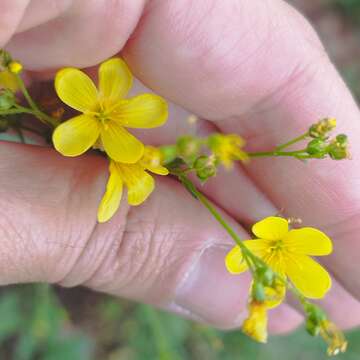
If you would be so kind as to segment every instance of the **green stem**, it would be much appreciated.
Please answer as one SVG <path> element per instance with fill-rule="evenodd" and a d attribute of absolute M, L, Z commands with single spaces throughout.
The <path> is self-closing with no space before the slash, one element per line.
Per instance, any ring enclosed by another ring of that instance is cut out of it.
<path fill-rule="evenodd" d="M 15 114 L 28 113 L 33 114 L 33 111 L 29 109 L 20 107 L 21 106 L 16 106 L 16 108 L 7 110 L 0 111 L 0 115 L 10 115 Z"/>
<path fill-rule="evenodd" d="M 182 173 L 183 174 L 176 174 L 183 183 L 188 185 L 186 186 L 191 189 L 193 193 L 196 197 L 206 208 L 218 222 L 227 232 L 235 242 L 241 249 L 245 260 L 251 272 L 254 272 L 253 266 L 249 259 L 250 258 L 254 264 L 258 263 L 263 261 L 251 253 L 244 244 L 240 237 L 238 235 L 233 229 L 225 220 L 221 215 L 211 203 L 204 194 L 199 191 L 194 184 L 190 181 L 188 177 Z"/>
<path fill-rule="evenodd" d="M 291 151 L 285 152 L 276 150 L 272 151 L 264 152 L 253 152 L 247 153 L 249 157 L 253 158 L 262 157 L 270 157 L 272 156 L 277 157 L 284 156 L 300 158 L 304 158 L 305 155 L 307 159 L 308 158 L 308 154 L 306 153 L 306 149 L 301 149 L 303 150 Z"/>
<path fill-rule="evenodd" d="M 310 134 L 307 132 L 287 142 L 276 147 L 276 151 L 279 151 L 284 149 L 300 141 L 305 139 Z"/>
<path fill-rule="evenodd" d="M 58 124 L 58 121 L 40 110 L 30 95 L 20 75 L 16 74 L 16 77 L 19 87 L 25 98 L 32 110 L 32 114 L 34 115 L 41 121 L 48 125 L 50 125 L 55 128 Z M 18 108 L 27 109 L 20 106 L 16 106 Z"/>

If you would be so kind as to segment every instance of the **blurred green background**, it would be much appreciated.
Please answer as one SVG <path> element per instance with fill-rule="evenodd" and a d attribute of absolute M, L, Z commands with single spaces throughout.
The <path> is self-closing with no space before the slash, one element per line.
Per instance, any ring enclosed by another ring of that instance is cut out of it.
<path fill-rule="evenodd" d="M 51 360 L 95 359 L 106 360 L 176 360 L 185 359 L 228 360 L 232 359 L 271 360 L 318 360 L 327 359 L 325 346 L 320 339 L 310 338 L 302 328 L 290 335 L 270 338 L 268 346 L 259 345 L 244 337 L 240 331 L 222 332 L 184 320 L 148 307 L 94 293 L 83 288 L 63 289 L 42 284 L 3 287 L 0 291 L 0 360 L 26 360 L 30 359 Z M 318 31 L 330 54 L 359 101 L 360 99 L 360 0 L 292 0 L 291 3 L 307 15 Z M 338 357 L 339 360 L 360 360 L 360 330 L 353 330 L 347 334 L 350 345 L 347 353 Z"/>

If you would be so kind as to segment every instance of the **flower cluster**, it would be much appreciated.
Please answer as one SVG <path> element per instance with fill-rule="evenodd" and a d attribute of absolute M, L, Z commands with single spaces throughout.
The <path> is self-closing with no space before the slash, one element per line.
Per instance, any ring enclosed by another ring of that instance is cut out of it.
<path fill-rule="evenodd" d="M 194 171 L 197 177 L 203 182 L 216 175 L 219 165 L 223 165 L 228 170 L 232 170 L 234 161 L 239 161 L 245 163 L 249 162 L 249 155 L 242 149 L 245 145 L 245 141 L 241 136 L 234 134 L 227 134 L 215 133 L 205 138 L 201 138 L 189 135 L 186 135 L 178 138 L 176 145 L 163 146 L 161 149 L 163 154 L 165 163 L 171 168 L 174 164 L 176 168 L 179 168 L 179 159 L 188 171 Z"/>
<path fill-rule="evenodd" d="M 77 68 L 66 68 L 59 71 L 55 79 L 55 90 L 62 101 L 72 108 L 82 113 L 60 124 L 53 133 L 53 141 L 55 149 L 65 156 L 79 156 L 91 148 L 96 148 L 104 150 L 110 160 L 109 170 L 110 174 L 105 195 L 102 200 L 98 212 L 98 221 L 103 222 L 109 220 L 119 207 L 123 184 L 128 188 L 128 204 L 133 205 L 140 205 L 154 189 L 154 179 L 144 170 L 148 170 L 160 175 L 167 175 L 167 170 L 161 166 L 161 153 L 154 148 L 147 147 L 126 129 L 141 128 L 146 129 L 161 126 L 166 122 L 168 114 L 167 103 L 159 96 L 152 94 L 143 94 L 130 98 L 125 98 L 132 84 L 132 74 L 124 61 L 119 58 L 113 58 L 104 62 L 100 65 L 98 74 L 99 82 L 99 89 L 87 75 Z"/>
<path fill-rule="evenodd" d="M 314 157 L 321 158 L 328 156 L 334 160 L 350 159 L 351 157 L 349 149 L 348 137 L 344 134 L 338 134 L 335 138 L 331 139 L 328 135 L 336 126 L 336 120 L 332 118 L 325 118 L 314 124 L 309 128 L 309 136 L 313 138 L 307 145 L 306 152 L 310 155 Z"/>

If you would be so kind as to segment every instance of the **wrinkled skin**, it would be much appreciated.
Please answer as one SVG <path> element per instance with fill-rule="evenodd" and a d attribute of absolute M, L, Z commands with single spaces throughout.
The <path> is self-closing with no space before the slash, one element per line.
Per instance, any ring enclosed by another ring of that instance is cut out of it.
<path fill-rule="evenodd" d="M 249 140 L 251 150 L 265 150 L 305 131 L 309 124 L 322 117 L 331 116 L 338 118 L 339 130 L 351 136 L 353 160 L 337 162 L 327 160 L 304 163 L 290 159 L 258 159 L 245 168 L 237 167 L 232 173 L 222 173 L 202 188 L 244 238 L 250 237 L 246 230 L 251 223 L 282 209 L 285 215 L 300 217 L 304 223 L 325 231 L 334 241 L 334 253 L 323 261 L 334 277 L 333 289 L 322 303 L 333 319 L 345 328 L 359 325 L 360 319 L 360 243 L 358 236 L 360 217 L 360 133 L 359 110 L 345 85 L 329 60 L 317 36 L 305 19 L 285 2 L 278 0 L 155 0 L 151 1 L 139 0 L 57 0 L 2 0 L 0 4 L 0 45 L 4 46 L 31 71 L 33 79 L 50 77 L 53 70 L 63 66 L 90 67 L 109 57 L 121 52 L 137 78 L 147 86 L 173 103 L 168 124 L 163 128 L 146 132 L 144 139 L 154 144 L 169 143 L 182 131 L 187 130 L 184 108 L 202 118 L 196 129 L 200 135 L 214 128 L 225 133 L 237 132 Z M 130 209 L 124 201 L 118 214 L 108 223 L 96 224 L 96 212 L 107 178 L 107 165 L 104 159 L 91 155 L 67 159 L 48 148 L 0 142 L 0 284 L 39 281 L 57 283 L 67 286 L 84 285 L 93 289 L 152 304 L 221 328 L 239 327 L 246 313 L 246 298 L 249 279 L 246 275 L 232 276 L 225 271 L 223 258 L 232 244 L 231 240 L 204 209 L 172 178 L 157 178 L 157 189 L 144 205 Z M 273 333 L 287 332 L 295 327 L 303 320 L 291 303 L 271 311 L 270 328 Z"/>

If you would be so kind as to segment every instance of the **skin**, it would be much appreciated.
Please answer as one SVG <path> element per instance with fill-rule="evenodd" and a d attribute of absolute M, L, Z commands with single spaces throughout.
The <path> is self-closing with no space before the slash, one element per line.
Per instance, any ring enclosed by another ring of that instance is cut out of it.
<path fill-rule="evenodd" d="M 312 27 L 300 14 L 283 1 L 275 0 L 177 0 L 47 1 L 49 6 L 43 6 L 44 1 L 2 0 L 0 6 L 0 45 L 5 47 L 31 71 L 33 78 L 44 77 L 61 66 L 90 67 L 120 52 L 141 82 L 173 103 L 168 124 L 163 128 L 149 131 L 144 139 L 155 144 L 170 143 L 184 128 L 184 108 L 202 118 L 196 128 L 199 135 L 213 129 L 227 133 L 239 133 L 249 140 L 249 151 L 266 150 L 305 131 L 310 124 L 323 117 L 329 116 L 338 118 L 339 130 L 351 136 L 353 160 L 337 162 L 327 160 L 304 163 L 290 159 L 256 159 L 245 168 L 238 167 L 211 180 L 203 189 L 244 238 L 249 238 L 247 226 L 282 209 L 284 215 L 300 217 L 305 224 L 325 231 L 334 240 L 334 253 L 323 260 L 335 280 L 333 287 L 321 304 L 341 327 L 349 328 L 360 324 L 360 242 L 358 238 L 360 215 L 360 136 L 359 109 L 328 57 Z M 107 165 L 104 159 L 91 155 L 66 159 L 49 148 L 0 142 L 0 284 L 41 281 L 70 286 L 83 285 L 92 289 L 151 304 L 221 328 L 238 327 L 246 315 L 246 299 L 249 282 L 249 275 L 233 276 L 226 272 L 223 258 L 232 245 L 231 240 L 204 209 L 174 179 L 158 177 L 156 190 L 144 205 L 131 209 L 123 201 L 120 211 L 109 223 L 96 224 L 96 212 L 107 178 Z M 291 302 L 271 312 L 270 328 L 273 333 L 285 332 L 297 327 L 303 319 Z"/>

